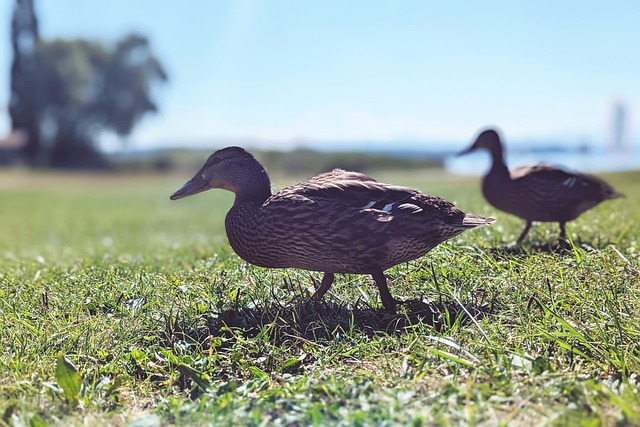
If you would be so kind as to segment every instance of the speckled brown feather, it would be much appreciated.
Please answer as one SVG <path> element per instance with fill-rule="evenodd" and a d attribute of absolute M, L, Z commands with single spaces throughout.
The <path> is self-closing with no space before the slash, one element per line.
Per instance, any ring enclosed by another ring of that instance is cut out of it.
<path fill-rule="evenodd" d="M 262 267 L 279 268 L 291 267 L 324 272 L 323 286 L 316 292 L 321 296 L 331 284 L 334 273 L 372 274 L 380 288 L 385 307 L 392 309 L 394 304 L 388 292 L 382 271 L 397 264 L 418 258 L 442 242 L 467 230 L 492 223 L 494 219 L 465 214 L 445 200 L 406 188 L 381 183 L 363 174 L 338 170 L 321 174 L 272 194 L 253 190 L 268 185 L 268 177 L 259 163 L 243 150 L 233 147 L 214 153 L 196 176 L 171 198 L 178 198 L 193 194 L 191 188 L 197 187 L 196 193 L 208 188 L 200 180 L 215 184 L 215 187 L 231 189 L 236 193 L 236 201 L 228 213 L 225 222 L 229 242 L 236 253 L 248 262 Z"/>

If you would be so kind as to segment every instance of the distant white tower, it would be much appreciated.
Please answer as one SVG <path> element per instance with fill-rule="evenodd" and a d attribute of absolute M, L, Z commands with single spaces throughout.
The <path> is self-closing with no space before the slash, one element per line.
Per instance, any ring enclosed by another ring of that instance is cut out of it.
<path fill-rule="evenodd" d="M 612 104 L 609 120 L 609 136 L 607 145 L 610 152 L 617 155 L 630 153 L 631 145 L 631 141 L 629 129 L 629 109 L 626 103 L 621 100 L 615 100 Z"/>

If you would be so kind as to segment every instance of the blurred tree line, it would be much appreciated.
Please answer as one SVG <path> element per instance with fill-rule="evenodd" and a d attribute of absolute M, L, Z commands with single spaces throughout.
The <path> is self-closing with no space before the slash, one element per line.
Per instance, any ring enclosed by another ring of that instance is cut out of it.
<path fill-rule="evenodd" d="M 436 154 L 409 152 L 400 156 L 396 153 L 373 152 L 323 151 L 300 147 L 289 150 L 265 150 L 249 147 L 248 149 L 264 166 L 272 177 L 277 176 L 289 176 L 299 179 L 338 168 L 366 173 L 374 173 L 384 171 L 398 171 L 421 170 L 429 168 L 441 169 L 444 165 L 442 155 Z M 202 166 L 202 161 L 211 154 L 211 150 L 199 149 L 173 149 L 162 149 L 137 154 L 115 155 L 110 156 L 114 167 L 121 171 L 158 171 L 176 169 L 185 174 L 191 173 Z M 224 141 L 219 147 L 230 145 L 238 141 Z"/>
<path fill-rule="evenodd" d="M 11 33 L 13 60 L 11 67 L 11 94 L 9 103 L 12 131 L 25 132 L 26 144 L 21 148 L 24 161 L 29 165 L 68 168 L 105 168 L 106 163 L 97 146 L 97 138 L 104 132 L 112 132 L 121 137 L 129 135 L 138 121 L 147 114 L 158 110 L 151 93 L 154 85 L 167 80 L 167 75 L 160 62 L 153 53 L 146 37 L 138 34 L 131 34 L 112 44 L 82 39 L 67 40 L 63 39 L 45 40 L 40 38 L 33 0 L 16 0 L 12 18 Z"/>
<path fill-rule="evenodd" d="M 321 173 L 337 168 L 354 171 L 365 172 L 380 170 L 400 170 L 419 169 L 433 167 L 442 167 L 442 159 L 426 156 L 413 156 L 404 158 L 389 154 L 379 153 L 345 152 L 321 152 L 305 148 L 298 148 L 285 153 L 273 150 L 256 152 L 259 158 L 268 169 L 280 171 L 285 174 L 297 176 Z"/>

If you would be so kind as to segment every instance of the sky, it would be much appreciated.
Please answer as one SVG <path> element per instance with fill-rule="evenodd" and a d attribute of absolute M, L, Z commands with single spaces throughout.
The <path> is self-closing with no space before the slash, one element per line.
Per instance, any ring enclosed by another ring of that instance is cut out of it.
<path fill-rule="evenodd" d="M 467 144 L 484 126 L 498 126 L 508 140 L 551 139 L 566 141 L 586 140 L 598 144 L 606 139 L 612 103 L 623 102 L 629 113 L 629 132 L 634 142 L 640 142 L 637 111 L 640 105 L 640 3 L 636 0 L 602 1 L 442 1 L 408 0 L 403 1 L 337 0 L 298 1 L 218 0 L 120 0 L 98 1 L 76 0 L 35 0 L 42 38 L 88 38 L 113 41 L 132 31 L 148 35 L 171 80 L 156 92 L 161 112 L 145 118 L 127 140 L 135 148 L 186 145 L 206 147 L 216 140 L 248 140 L 258 146 L 285 148 L 301 144 L 315 146 L 332 141 L 385 145 L 403 142 Z M 7 133 L 8 72 L 11 59 L 9 32 L 13 0 L 0 0 L 0 79 L 0 136 Z"/>

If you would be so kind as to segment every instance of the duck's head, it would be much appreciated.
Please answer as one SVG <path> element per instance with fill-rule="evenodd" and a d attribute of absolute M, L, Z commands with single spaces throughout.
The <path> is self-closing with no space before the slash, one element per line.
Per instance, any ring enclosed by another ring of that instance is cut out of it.
<path fill-rule="evenodd" d="M 263 167 L 252 155 L 242 148 L 238 147 L 227 147 L 213 153 L 197 173 L 181 188 L 169 197 L 172 201 L 196 194 L 210 189 L 219 188 L 234 192 L 237 196 L 246 197 L 259 195 L 261 197 L 270 195 L 271 191 L 269 178 Z"/>
<path fill-rule="evenodd" d="M 458 153 L 458 156 L 464 155 L 481 149 L 485 149 L 494 154 L 501 154 L 502 150 L 502 146 L 500 141 L 500 137 L 497 131 L 493 129 L 488 129 L 481 132 L 476 139 L 472 145 L 468 148 Z"/>

